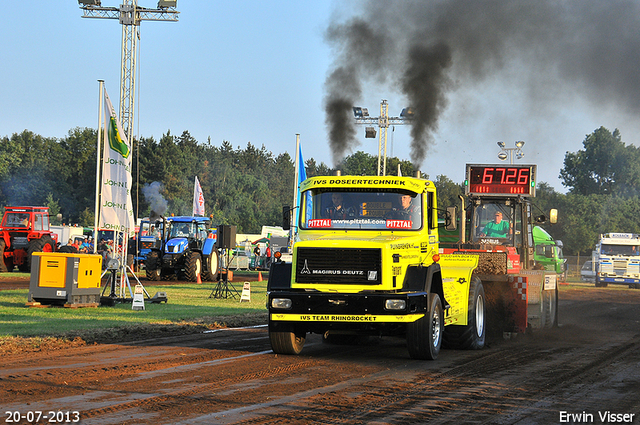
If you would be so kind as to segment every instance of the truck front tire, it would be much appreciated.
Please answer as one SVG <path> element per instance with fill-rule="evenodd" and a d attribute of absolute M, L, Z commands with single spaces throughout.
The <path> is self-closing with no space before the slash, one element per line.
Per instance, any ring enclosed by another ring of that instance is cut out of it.
<path fill-rule="evenodd" d="M 486 336 L 485 309 L 485 294 L 482 282 L 479 278 L 473 277 L 469 289 L 468 312 L 468 318 L 467 325 L 452 325 L 445 327 L 444 336 L 444 348 L 467 349 L 475 350 L 484 348 Z"/>
<path fill-rule="evenodd" d="M 598 277 L 596 277 L 595 280 L 595 287 L 606 287 L 608 286 L 608 282 L 603 282 L 598 279 Z"/>
<path fill-rule="evenodd" d="M 302 333 L 295 333 L 293 325 L 287 326 L 280 325 L 278 331 L 272 330 L 273 326 L 270 322 L 269 327 L 269 337 L 272 349 L 274 353 L 278 354 L 297 355 L 302 351 L 306 338 L 306 334 Z"/>
<path fill-rule="evenodd" d="M 410 356 L 414 359 L 425 360 L 435 360 L 439 354 L 442 343 L 444 328 L 444 317 L 442 303 L 437 293 L 431 293 L 428 313 L 420 319 L 407 325 L 407 345 Z"/>

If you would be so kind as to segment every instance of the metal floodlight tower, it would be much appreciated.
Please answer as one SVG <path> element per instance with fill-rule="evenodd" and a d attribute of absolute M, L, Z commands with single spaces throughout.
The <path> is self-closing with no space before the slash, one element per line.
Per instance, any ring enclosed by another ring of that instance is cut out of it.
<path fill-rule="evenodd" d="M 496 143 L 501 149 L 498 155 L 499 159 L 503 161 L 510 157 L 510 164 L 513 164 L 513 152 L 515 151 L 516 155 L 516 159 L 522 159 L 524 156 L 524 152 L 522 152 L 522 148 L 526 142 L 522 141 L 516 141 L 515 144 L 516 147 L 512 148 L 507 148 L 504 142 L 500 141 Z"/>
<path fill-rule="evenodd" d="M 129 141 L 132 137 L 134 113 L 136 53 L 137 41 L 139 37 L 139 23 L 144 20 L 157 21 L 177 21 L 179 12 L 175 10 L 176 1 L 159 0 L 157 9 L 138 7 L 137 0 L 123 0 L 123 4 L 118 7 L 101 7 L 101 0 L 77 0 L 83 12 L 83 18 L 118 19 L 122 26 L 122 54 L 119 117 Z"/>
<path fill-rule="evenodd" d="M 379 129 L 378 162 L 377 175 L 382 176 L 386 175 L 387 152 L 387 130 L 390 125 L 403 125 L 412 123 L 413 113 L 410 108 L 403 109 L 399 117 L 388 117 L 388 105 L 387 100 L 382 100 L 380 106 L 380 117 L 370 117 L 367 108 L 353 107 L 356 124 L 368 125 L 365 129 L 365 138 L 375 138 L 375 130 L 371 125 L 377 124 Z"/>

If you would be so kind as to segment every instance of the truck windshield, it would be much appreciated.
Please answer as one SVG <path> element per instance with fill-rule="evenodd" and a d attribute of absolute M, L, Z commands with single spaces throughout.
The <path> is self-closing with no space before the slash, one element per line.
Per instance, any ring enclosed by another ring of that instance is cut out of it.
<path fill-rule="evenodd" d="M 618 255 L 625 256 L 638 256 L 639 249 L 637 245 L 622 245 L 606 244 L 601 245 L 601 255 L 618 256 Z"/>
<path fill-rule="evenodd" d="M 417 230 L 422 228 L 423 218 L 423 212 L 422 197 L 414 192 L 386 191 L 379 189 L 365 189 L 338 191 L 315 189 L 304 192 L 301 203 L 302 214 L 300 220 L 300 227 L 304 229 L 326 229 L 349 230 L 359 229 L 368 230 Z"/>

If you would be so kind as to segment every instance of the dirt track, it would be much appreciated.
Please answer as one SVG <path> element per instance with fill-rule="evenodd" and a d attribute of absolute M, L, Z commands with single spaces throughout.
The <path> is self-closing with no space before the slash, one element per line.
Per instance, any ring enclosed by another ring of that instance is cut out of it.
<path fill-rule="evenodd" d="M 546 424 L 565 423 L 577 422 L 608 423 L 599 416 L 611 412 L 620 424 L 626 419 L 640 424 L 640 291 L 614 287 L 597 289 L 591 285 L 563 287 L 560 293 L 560 327 L 531 335 L 519 335 L 514 340 L 493 340 L 488 348 L 480 351 L 443 350 L 436 362 L 410 360 L 403 340 L 390 338 L 365 346 L 340 346 L 323 344 L 318 336 L 309 336 L 301 356 L 281 356 L 271 353 L 266 327 L 220 330 L 203 334 L 168 337 L 123 344 L 107 344 L 70 348 L 52 352 L 10 356 L 0 359 L 0 402 L 6 423 L 8 411 L 31 412 L 78 411 L 83 424 L 153 423 L 158 424 L 404 424 L 427 423 Z"/>

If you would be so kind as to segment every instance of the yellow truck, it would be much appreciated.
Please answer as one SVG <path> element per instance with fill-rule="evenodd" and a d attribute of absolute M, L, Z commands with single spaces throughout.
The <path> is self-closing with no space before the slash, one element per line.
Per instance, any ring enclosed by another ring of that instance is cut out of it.
<path fill-rule="evenodd" d="M 437 359 L 446 333 L 449 346 L 472 349 L 483 348 L 486 338 L 484 289 L 482 282 L 472 274 L 478 263 L 478 255 L 444 254 L 439 251 L 438 216 L 450 225 L 452 216 L 438 207 L 436 189 L 432 181 L 420 178 L 385 176 L 324 176 L 308 178 L 300 184 L 301 200 L 298 227 L 291 263 L 274 263 L 269 273 L 267 305 L 269 313 L 269 335 L 273 352 L 281 354 L 299 354 L 303 348 L 307 333 L 321 334 L 328 341 L 365 336 L 405 336 L 410 357 L 417 359 Z"/>

